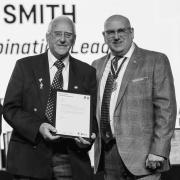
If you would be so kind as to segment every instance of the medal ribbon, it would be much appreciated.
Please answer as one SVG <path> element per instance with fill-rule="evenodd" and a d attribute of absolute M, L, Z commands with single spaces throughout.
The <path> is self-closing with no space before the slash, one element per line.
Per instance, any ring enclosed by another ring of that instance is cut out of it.
<path fill-rule="evenodd" d="M 111 72 L 113 76 L 114 81 L 116 78 L 117 80 L 117 78 L 122 67 L 122 66 L 126 60 L 128 58 L 126 57 L 125 56 L 121 63 L 117 71 L 116 72 L 113 66 L 113 62 L 111 60 Z"/>

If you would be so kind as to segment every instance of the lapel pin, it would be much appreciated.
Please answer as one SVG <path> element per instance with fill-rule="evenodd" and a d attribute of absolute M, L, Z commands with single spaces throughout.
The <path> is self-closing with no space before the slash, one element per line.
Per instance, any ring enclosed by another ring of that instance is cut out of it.
<path fill-rule="evenodd" d="M 137 63 L 134 59 L 133 63 Z"/>
<path fill-rule="evenodd" d="M 43 87 L 44 86 L 42 81 L 44 80 L 41 78 L 37 79 L 39 80 L 39 86 L 42 91 Z"/>
<path fill-rule="evenodd" d="M 78 86 L 74 86 L 74 89 L 78 89 Z"/>

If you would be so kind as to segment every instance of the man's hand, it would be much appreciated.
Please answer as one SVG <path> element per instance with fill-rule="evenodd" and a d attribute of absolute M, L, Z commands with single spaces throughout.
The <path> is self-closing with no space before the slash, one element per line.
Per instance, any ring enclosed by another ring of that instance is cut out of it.
<path fill-rule="evenodd" d="M 161 168 L 162 164 L 165 159 L 163 157 L 152 154 L 149 154 L 146 160 L 146 168 L 150 169 L 151 170 L 155 170 L 159 168 Z"/>
<path fill-rule="evenodd" d="M 57 131 L 51 124 L 47 123 L 42 123 L 40 126 L 39 131 L 41 135 L 42 135 L 44 139 L 49 140 L 55 140 L 59 138 L 61 137 L 58 135 L 52 135 L 55 134 Z"/>
<path fill-rule="evenodd" d="M 90 144 L 91 146 L 91 142 L 87 140 L 83 139 L 85 138 L 79 137 L 77 138 L 75 138 L 76 144 L 81 148 L 85 148 L 89 146 Z M 93 141 L 96 137 L 95 133 L 92 133 L 91 138 Z"/>

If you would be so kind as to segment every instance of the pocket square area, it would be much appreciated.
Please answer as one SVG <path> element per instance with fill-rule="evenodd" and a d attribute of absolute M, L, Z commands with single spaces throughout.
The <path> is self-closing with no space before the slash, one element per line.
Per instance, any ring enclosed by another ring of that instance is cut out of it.
<path fill-rule="evenodd" d="M 74 86 L 74 89 L 78 89 L 78 86 Z"/>
<path fill-rule="evenodd" d="M 136 82 L 146 80 L 149 78 L 147 77 L 141 77 L 139 78 L 133 79 L 132 82 Z"/>

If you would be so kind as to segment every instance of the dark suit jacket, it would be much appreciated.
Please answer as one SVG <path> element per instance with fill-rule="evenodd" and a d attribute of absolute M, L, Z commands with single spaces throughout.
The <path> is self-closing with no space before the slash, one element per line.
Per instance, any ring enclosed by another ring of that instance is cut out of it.
<path fill-rule="evenodd" d="M 176 113 L 176 103 L 174 87 L 173 78 L 168 58 L 164 54 L 139 48 L 135 45 L 135 49 L 129 61 L 122 80 L 120 89 L 114 113 L 114 133 L 117 143 L 119 153 L 124 163 L 130 172 L 136 175 L 142 175 L 151 173 L 145 166 L 145 161 L 149 153 L 165 157 L 166 159 L 160 171 L 164 171 L 169 169 L 169 164 L 170 142 L 175 127 Z M 93 62 L 93 66 L 97 69 L 98 90 L 97 117 L 98 125 L 100 125 L 100 109 L 99 100 L 100 96 L 99 91 L 101 79 L 108 59 L 107 55 Z M 101 151 L 101 135 L 99 134 L 95 142 L 95 172 L 98 169 Z"/>
<path fill-rule="evenodd" d="M 14 128 L 10 141 L 8 153 L 7 168 L 10 173 L 20 175 L 28 176 L 45 179 L 52 177 L 52 163 L 51 165 L 52 151 L 51 144 L 44 140 L 39 133 L 39 128 L 42 122 L 49 122 L 45 116 L 45 112 L 50 86 L 50 79 L 47 52 L 46 53 L 35 56 L 25 58 L 17 61 L 13 72 L 9 82 L 4 101 L 4 119 Z M 69 83 L 68 90 L 80 93 L 92 94 L 93 109 L 95 114 L 96 101 L 96 70 L 87 64 L 75 59 L 70 56 L 69 75 Z M 73 140 L 68 140 L 68 149 L 71 159 L 73 175 L 73 179 L 78 180 L 91 179 L 91 166 L 87 151 L 90 149 L 80 149 Z M 95 115 L 92 122 L 93 131 L 96 132 L 95 123 Z M 39 79 L 42 79 L 43 88 L 40 88 L 40 84 Z M 76 119 L 72 119 L 74 122 Z"/>

